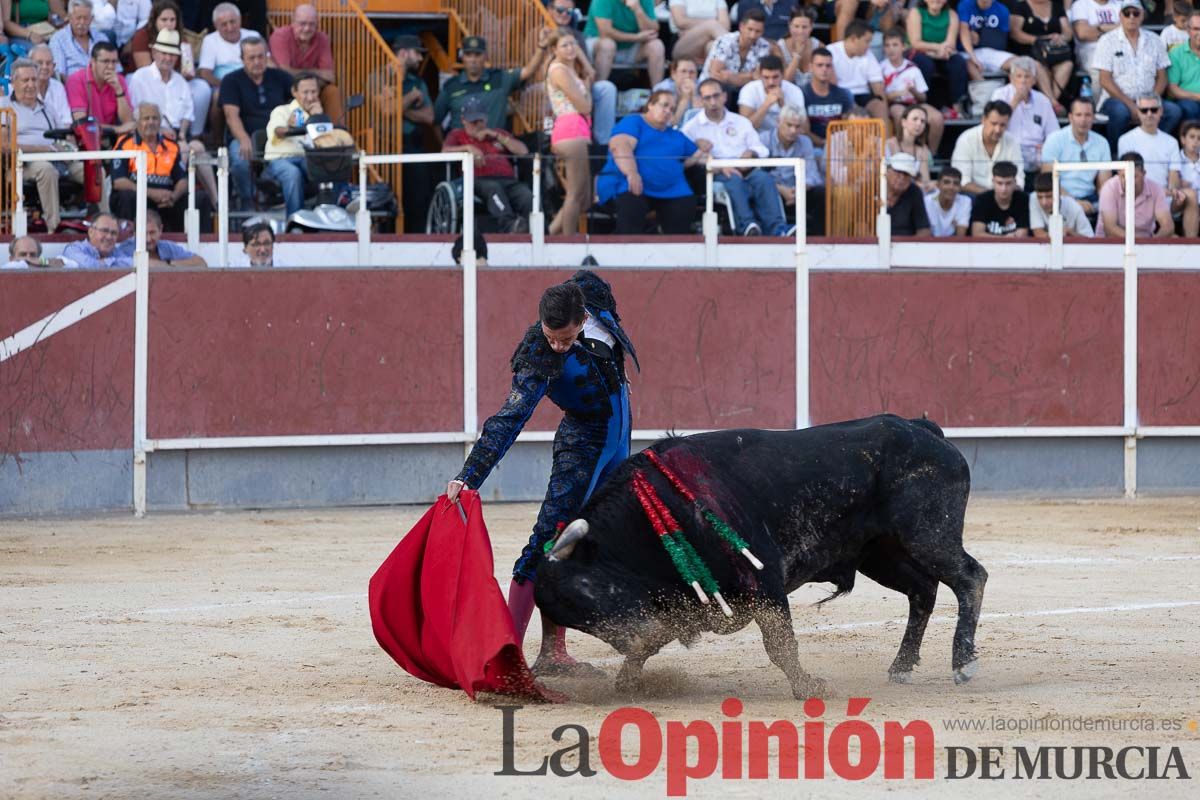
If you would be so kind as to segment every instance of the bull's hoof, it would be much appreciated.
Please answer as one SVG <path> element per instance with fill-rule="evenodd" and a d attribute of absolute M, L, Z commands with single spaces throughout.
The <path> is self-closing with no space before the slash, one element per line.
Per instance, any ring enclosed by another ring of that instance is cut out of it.
<path fill-rule="evenodd" d="M 620 695 L 626 697 L 633 697 L 641 694 L 644 688 L 644 684 L 640 675 L 636 676 L 618 674 L 614 687 L 616 692 Z"/>
<path fill-rule="evenodd" d="M 587 679 L 604 678 L 605 674 L 602 670 L 589 663 L 577 661 L 570 658 L 566 660 L 539 657 L 532 666 L 531 671 L 539 678 L 550 678 L 565 677 L 576 679 Z"/>
<path fill-rule="evenodd" d="M 960 667 L 953 670 L 953 677 L 955 684 L 962 684 L 967 682 L 973 678 L 978 671 L 978 659 L 973 659 Z"/>
<path fill-rule="evenodd" d="M 806 700 L 813 697 L 820 698 L 826 697 L 830 690 L 829 684 L 825 680 L 815 677 L 809 676 L 793 685 L 793 694 L 796 700 Z"/>
<path fill-rule="evenodd" d="M 895 670 L 889 670 L 888 677 L 889 681 L 898 684 L 910 684 L 913 679 L 913 674 L 912 670 L 901 671 Z"/>

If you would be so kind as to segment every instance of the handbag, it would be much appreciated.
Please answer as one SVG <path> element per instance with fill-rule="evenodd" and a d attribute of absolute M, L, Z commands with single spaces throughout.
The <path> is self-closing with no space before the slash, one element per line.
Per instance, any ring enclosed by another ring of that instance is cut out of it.
<path fill-rule="evenodd" d="M 1069 42 L 1056 43 L 1049 37 L 1040 37 L 1032 45 L 1032 57 L 1046 66 L 1051 67 L 1069 60 L 1073 59 L 1073 51 Z"/>

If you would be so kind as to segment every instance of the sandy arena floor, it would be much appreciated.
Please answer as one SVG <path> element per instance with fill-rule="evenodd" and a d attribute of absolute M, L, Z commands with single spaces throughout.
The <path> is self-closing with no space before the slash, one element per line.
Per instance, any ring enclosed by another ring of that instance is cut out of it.
<path fill-rule="evenodd" d="M 516 765 L 527 770 L 559 746 L 549 736 L 558 725 L 578 723 L 591 733 L 593 777 L 501 777 L 501 717 L 495 696 L 473 703 L 460 692 L 435 688 L 405 674 L 376 646 L 369 624 L 365 592 L 370 575 L 424 509 L 402 509 L 173 515 L 0 522 L 0 797 L 334 797 L 436 798 L 666 796 L 665 768 L 639 783 L 620 782 L 602 770 L 595 743 L 604 716 L 627 702 L 605 683 L 550 682 L 575 698 L 565 705 L 526 707 L 516 715 Z M 1200 498 L 1076 502 L 974 500 L 968 512 L 967 547 L 991 572 L 980 629 L 981 673 L 969 686 L 953 686 L 949 665 L 954 596 L 943 586 L 913 685 L 891 685 L 884 677 L 901 635 L 907 601 L 863 578 L 853 594 L 817 610 L 810 605 L 826 587 L 807 587 L 791 597 L 803 662 L 810 671 L 831 680 L 829 728 L 843 720 L 847 696 L 871 697 L 864 720 L 929 720 L 937 738 L 937 778 L 932 781 L 756 781 L 711 779 L 689 783 L 691 797 L 889 796 L 1200 796 L 1200 701 L 1196 689 L 1200 660 Z M 731 637 L 707 636 L 690 652 L 676 644 L 649 662 L 647 693 L 633 701 L 667 720 L 722 722 L 721 700 L 734 695 L 745 701 L 744 720 L 806 719 L 751 628 Z M 946 746 L 1143 745 L 1179 746 L 1191 781 L 945 780 Z M 1168 731 L 1026 732 L 949 730 L 947 722 L 1095 718 L 1108 727 L 1151 719 Z M 534 505 L 496 505 L 487 509 L 502 585 L 535 515 Z M 573 633 L 574 651 L 614 674 L 620 659 L 604 644 Z M 536 622 L 526 652 L 537 646 Z"/>

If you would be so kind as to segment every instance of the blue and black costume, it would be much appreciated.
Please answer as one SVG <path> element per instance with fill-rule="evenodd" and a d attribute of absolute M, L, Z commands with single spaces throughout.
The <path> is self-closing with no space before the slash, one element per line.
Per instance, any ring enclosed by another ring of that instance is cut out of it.
<path fill-rule="evenodd" d="M 615 342 L 611 348 L 603 341 L 581 336 L 566 354 L 554 353 L 538 323 L 529 328 L 510 361 L 514 374 L 510 395 L 500 411 L 485 422 L 481 435 L 457 478 L 469 488 L 478 489 L 515 440 L 544 395 L 565 412 L 554 439 L 552 471 L 546 495 L 531 536 L 513 570 L 517 582 L 533 579 L 545 545 L 554 536 L 558 523 L 572 522 L 596 486 L 630 454 L 631 422 L 628 385 L 624 362 L 626 352 L 640 371 L 636 353 L 621 325 L 609 284 L 591 271 L 581 270 L 570 279 L 582 289 L 588 314 L 610 333 Z"/>

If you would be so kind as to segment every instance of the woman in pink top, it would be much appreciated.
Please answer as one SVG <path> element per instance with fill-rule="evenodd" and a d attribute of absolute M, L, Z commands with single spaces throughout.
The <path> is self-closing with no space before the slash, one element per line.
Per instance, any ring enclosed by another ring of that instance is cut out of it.
<path fill-rule="evenodd" d="M 547 46 L 554 57 L 547 69 L 546 88 L 554 116 L 554 123 L 551 138 L 551 150 L 565 165 L 565 196 L 562 207 L 549 225 L 550 234 L 572 234 L 577 232 L 579 216 L 587 209 L 591 195 L 591 179 L 588 161 L 588 149 L 591 139 L 590 115 L 592 110 L 592 101 L 589 87 L 578 72 L 576 41 L 568 31 L 553 30 L 547 37 Z"/>

